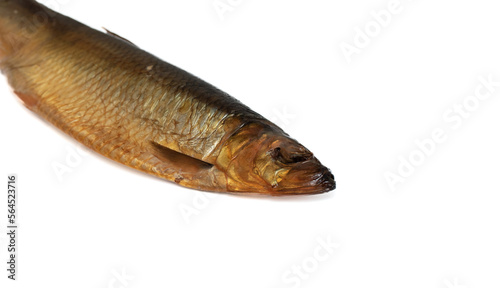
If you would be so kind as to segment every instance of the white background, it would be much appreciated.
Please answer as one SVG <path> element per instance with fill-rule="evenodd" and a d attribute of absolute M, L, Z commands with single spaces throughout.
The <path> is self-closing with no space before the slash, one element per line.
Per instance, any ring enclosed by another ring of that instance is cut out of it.
<path fill-rule="evenodd" d="M 7 281 L 7 271 L 0 272 L 0 287 L 386 287 L 471 287 L 500 287 L 500 201 L 499 164 L 500 86 L 486 101 L 474 97 L 479 77 L 500 80 L 500 7 L 493 1 L 401 1 L 383 28 L 374 22 L 373 12 L 386 11 L 390 1 L 229 1 L 234 7 L 220 18 L 211 1 L 144 1 L 54 0 L 42 2 L 99 30 L 102 26 L 132 41 L 144 49 L 210 82 L 274 121 L 313 152 L 335 175 L 338 188 L 332 193 L 314 196 L 278 198 L 242 197 L 198 192 L 180 187 L 124 167 L 87 150 L 84 156 L 72 155 L 80 145 L 24 108 L 11 92 L 3 76 L 0 81 L 1 176 L 17 172 L 19 179 L 19 281 Z M 398 169 L 412 154 L 419 164 L 391 189 L 386 179 L 387 172 L 398 176 Z M 1 196 L 0 260 L 6 263 L 6 189 Z M 367 25 L 374 30 L 348 62 L 340 45 L 354 45 Z M 437 128 L 446 140 L 435 145 L 423 159 L 416 142 L 431 138 Z M 459 124 L 442 118 L 465 100 L 472 110 Z M 53 165 L 65 165 L 71 170 L 58 179 Z M 320 241 L 333 243 L 330 251 L 321 246 Z M 181 214 L 182 209 L 197 213 L 192 215 Z"/>

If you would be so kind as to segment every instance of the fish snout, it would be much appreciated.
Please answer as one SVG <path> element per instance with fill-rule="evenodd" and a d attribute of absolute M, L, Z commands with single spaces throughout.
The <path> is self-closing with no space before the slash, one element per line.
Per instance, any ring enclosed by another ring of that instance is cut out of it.
<path fill-rule="evenodd" d="M 276 188 L 277 192 L 276 194 L 316 194 L 330 191 L 336 188 L 336 183 L 333 175 L 328 168 L 322 165 L 315 157 L 311 156 L 309 159 L 294 163 L 288 173 L 281 178 Z"/>

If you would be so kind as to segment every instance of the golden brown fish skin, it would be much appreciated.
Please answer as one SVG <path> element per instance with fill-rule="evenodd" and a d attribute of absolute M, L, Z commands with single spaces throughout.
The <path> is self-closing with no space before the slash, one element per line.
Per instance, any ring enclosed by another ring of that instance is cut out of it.
<path fill-rule="evenodd" d="M 101 33 L 30 0 L 0 0 L 0 68 L 7 77 L 11 86 L 27 107 L 85 145 L 105 156 L 131 167 L 194 189 L 225 192 L 252 192 L 273 195 L 322 193 L 336 188 L 333 176 L 308 150 L 291 138 L 278 127 L 230 96 L 202 80 L 141 50 L 129 42 L 108 34 Z"/>

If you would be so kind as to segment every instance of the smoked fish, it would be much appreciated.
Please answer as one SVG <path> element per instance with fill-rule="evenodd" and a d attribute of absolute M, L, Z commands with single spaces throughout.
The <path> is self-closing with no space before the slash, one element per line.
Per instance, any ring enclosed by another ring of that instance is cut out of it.
<path fill-rule="evenodd" d="M 22 101 L 26 107 L 91 149 L 117 162 L 190 188 L 208 191 L 278 195 L 323 193 L 335 189 L 334 176 L 311 152 L 274 124 L 229 95 L 189 73 L 159 59 L 112 32 L 100 32 L 48 8 L 33 0 L 0 0 L 0 69 L 7 79 L 14 92 Z"/>

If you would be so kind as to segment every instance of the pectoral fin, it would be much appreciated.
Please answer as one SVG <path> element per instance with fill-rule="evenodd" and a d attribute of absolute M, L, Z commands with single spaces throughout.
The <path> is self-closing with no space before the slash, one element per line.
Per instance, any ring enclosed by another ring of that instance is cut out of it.
<path fill-rule="evenodd" d="M 213 165 L 209 163 L 203 161 L 181 153 L 161 145 L 155 142 L 151 141 L 150 143 L 153 150 L 153 154 L 159 159 L 167 163 L 180 171 L 191 173 L 199 172 L 202 170 L 207 170 L 213 167 Z"/>
<path fill-rule="evenodd" d="M 227 179 L 225 173 L 221 171 L 214 165 L 173 150 L 153 141 L 150 141 L 150 151 L 156 158 L 162 162 L 162 167 L 166 168 L 164 173 L 158 171 L 159 176 L 179 184 L 186 187 L 210 191 L 227 191 Z"/>

